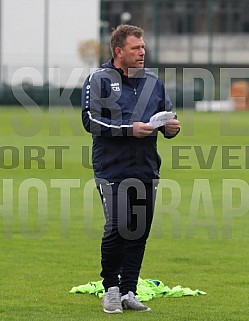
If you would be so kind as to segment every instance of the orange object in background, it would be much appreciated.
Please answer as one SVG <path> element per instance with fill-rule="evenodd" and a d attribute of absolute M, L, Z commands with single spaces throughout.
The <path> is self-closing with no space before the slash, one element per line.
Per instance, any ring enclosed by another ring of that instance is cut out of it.
<path fill-rule="evenodd" d="M 230 98 L 235 101 L 235 108 L 236 110 L 240 110 L 249 109 L 249 82 L 247 81 L 238 81 L 231 84 Z"/>

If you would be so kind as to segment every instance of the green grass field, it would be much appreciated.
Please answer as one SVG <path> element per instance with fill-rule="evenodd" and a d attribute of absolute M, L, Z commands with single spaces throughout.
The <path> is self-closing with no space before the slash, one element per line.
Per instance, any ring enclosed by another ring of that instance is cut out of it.
<path fill-rule="evenodd" d="M 30 321 L 125 320 L 214 321 L 247 321 L 249 312 L 248 303 L 249 279 L 249 236 L 248 232 L 249 216 L 248 185 L 249 181 L 248 112 L 237 112 L 229 114 L 211 113 L 179 112 L 183 130 L 175 140 L 165 140 L 160 135 L 158 148 L 162 158 L 161 178 L 154 221 L 140 277 L 158 279 L 170 287 L 177 285 L 205 291 L 207 295 L 192 297 L 155 299 L 147 303 L 152 309 L 151 313 L 138 314 L 130 311 L 119 315 L 107 315 L 103 313 L 100 299 L 94 296 L 69 294 L 71 287 L 100 279 L 100 243 L 103 220 L 101 206 L 97 193 L 93 189 L 93 173 L 87 161 L 91 145 L 91 137 L 81 128 L 80 111 L 72 112 L 69 108 L 61 114 L 60 109 L 31 113 L 21 108 L 1 107 L 0 149 L 0 231 L 1 235 L 0 256 L 1 294 L 0 319 L 4 321 Z"/>

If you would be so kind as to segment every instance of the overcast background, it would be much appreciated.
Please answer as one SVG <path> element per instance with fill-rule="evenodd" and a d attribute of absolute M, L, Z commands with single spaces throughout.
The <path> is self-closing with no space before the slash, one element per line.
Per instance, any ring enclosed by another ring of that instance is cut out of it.
<path fill-rule="evenodd" d="M 44 40 L 44 0 L 2 0 L 2 52 L 3 80 L 10 82 L 14 78 L 16 81 L 20 72 L 15 72 L 22 67 L 32 67 L 42 72 L 43 68 Z M 99 15 L 98 0 L 49 0 L 49 67 L 60 67 L 65 78 L 70 74 L 70 70 L 76 67 L 84 67 L 84 62 L 79 58 L 78 48 L 79 42 L 90 39 L 96 39 L 98 42 L 98 27 Z"/>

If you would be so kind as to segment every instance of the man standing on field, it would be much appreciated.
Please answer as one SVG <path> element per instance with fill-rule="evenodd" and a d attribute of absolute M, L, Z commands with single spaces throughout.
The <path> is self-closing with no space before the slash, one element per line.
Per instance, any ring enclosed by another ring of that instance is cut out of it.
<path fill-rule="evenodd" d="M 82 119 L 85 129 L 92 134 L 93 142 L 92 159 L 96 183 L 102 202 L 106 221 L 101 246 L 101 258 L 103 283 L 105 294 L 102 302 L 105 313 L 122 313 L 124 309 L 139 311 L 150 311 L 151 309 L 140 302 L 136 299 L 136 289 L 145 249 L 146 242 L 149 235 L 153 216 L 155 199 L 161 161 L 157 151 L 157 135 L 159 130 L 167 139 L 176 136 L 180 129 L 180 124 L 176 116 L 159 126 L 153 126 L 149 123 L 151 117 L 159 112 L 171 112 L 172 106 L 161 79 L 155 74 L 144 68 L 145 48 L 142 29 L 138 27 L 129 25 L 120 25 L 112 33 L 110 43 L 112 58 L 98 70 L 89 75 L 83 87 L 82 98 Z"/>

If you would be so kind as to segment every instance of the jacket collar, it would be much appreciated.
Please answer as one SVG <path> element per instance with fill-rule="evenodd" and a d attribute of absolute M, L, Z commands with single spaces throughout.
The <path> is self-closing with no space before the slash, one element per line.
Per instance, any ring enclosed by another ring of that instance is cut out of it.
<path fill-rule="evenodd" d="M 125 77 L 130 78 L 124 75 L 124 71 L 120 68 L 116 68 L 114 65 L 114 61 L 113 58 L 108 61 L 108 62 L 103 64 L 102 67 L 105 68 L 109 68 L 114 69 L 119 72 L 122 77 Z M 137 70 L 136 74 L 133 74 L 135 75 L 131 78 L 143 78 L 145 74 L 145 70 L 144 68 L 140 68 L 142 69 Z"/>

